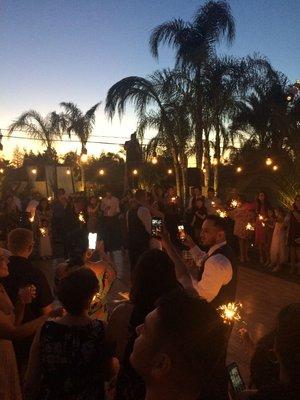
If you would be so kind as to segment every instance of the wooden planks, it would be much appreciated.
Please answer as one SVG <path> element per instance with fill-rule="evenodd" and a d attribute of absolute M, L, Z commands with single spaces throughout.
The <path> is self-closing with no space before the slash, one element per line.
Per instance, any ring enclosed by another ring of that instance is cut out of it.
<path fill-rule="evenodd" d="M 239 267 L 237 295 L 236 299 L 243 304 L 243 319 L 247 325 L 236 324 L 230 339 L 228 351 L 228 362 L 236 361 L 239 366 L 242 374 L 247 382 L 249 375 L 248 367 L 249 365 L 249 357 L 245 354 L 245 350 L 237 332 L 239 327 L 245 326 L 248 331 L 255 342 L 274 327 L 276 320 L 276 316 L 283 307 L 294 302 L 300 302 L 300 285 L 296 283 L 286 281 L 280 278 L 247 268 Z"/>

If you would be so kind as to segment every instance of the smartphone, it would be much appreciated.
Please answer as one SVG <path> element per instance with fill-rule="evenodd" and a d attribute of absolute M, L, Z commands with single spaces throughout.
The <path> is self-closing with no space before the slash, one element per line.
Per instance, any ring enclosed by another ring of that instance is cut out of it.
<path fill-rule="evenodd" d="M 186 233 L 184 227 L 184 225 L 179 225 L 177 226 L 178 232 L 178 234 L 180 241 L 184 242 L 184 241 L 186 238 Z"/>
<path fill-rule="evenodd" d="M 97 239 L 97 233 L 91 233 L 91 231 L 88 235 L 88 240 L 89 248 L 90 250 L 94 250 L 96 249 Z"/>
<path fill-rule="evenodd" d="M 152 237 L 156 238 L 160 238 L 162 231 L 162 219 L 157 217 L 152 217 L 151 224 L 151 233 Z"/>
<path fill-rule="evenodd" d="M 246 386 L 243 379 L 241 375 L 238 367 L 236 363 L 234 362 L 227 366 L 227 368 L 230 384 L 233 390 L 236 394 L 241 392 L 246 389 Z"/>

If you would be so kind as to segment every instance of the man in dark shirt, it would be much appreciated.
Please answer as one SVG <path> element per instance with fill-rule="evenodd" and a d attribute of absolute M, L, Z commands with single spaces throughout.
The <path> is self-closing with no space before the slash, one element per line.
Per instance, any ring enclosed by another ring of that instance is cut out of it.
<path fill-rule="evenodd" d="M 42 315 L 48 314 L 52 309 L 53 298 L 50 287 L 46 278 L 42 272 L 36 267 L 32 265 L 29 258 L 33 250 L 34 245 L 33 234 L 30 230 L 22 228 L 18 228 L 11 231 L 8 236 L 8 248 L 12 254 L 9 259 L 8 268 L 9 272 L 9 276 L 2 282 L 14 306 L 16 303 L 19 289 L 26 287 L 31 285 L 35 287 L 36 292 L 36 296 L 31 303 L 26 305 L 22 323 L 31 321 Z M 32 338 L 18 342 L 15 347 L 17 358 L 22 369 L 28 357 Z"/>

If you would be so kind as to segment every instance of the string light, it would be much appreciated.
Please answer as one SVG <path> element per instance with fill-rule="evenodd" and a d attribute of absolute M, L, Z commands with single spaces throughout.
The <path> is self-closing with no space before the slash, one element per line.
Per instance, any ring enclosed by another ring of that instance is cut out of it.
<path fill-rule="evenodd" d="M 214 158 L 212 162 L 212 163 L 214 166 L 218 165 L 218 159 L 216 158 Z"/>
<path fill-rule="evenodd" d="M 279 167 L 277 166 L 279 165 L 274 165 L 273 167 L 273 171 L 277 171 Z"/>
<path fill-rule="evenodd" d="M 35 168 L 34 167 L 31 171 L 32 174 L 36 175 L 37 173 L 37 169 Z"/>
<path fill-rule="evenodd" d="M 138 171 L 139 170 L 135 169 L 132 171 L 133 175 L 136 175 L 134 176 L 138 175 Z"/>
<path fill-rule="evenodd" d="M 157 156 L 155 152 L 154 154 L 151 161 L 153 165 L 156 165 L 158 162 Z"/>
<path fill-rule="evenodd" d="M 236 169 L 237 174 L 238 173 L 241 173 L 242 171 L 242 167 L 240 166 L 239 165 Z"/>
<path fill-rule="evenodd" d="M 272 165 L 273 161 L 269 156 L 266 160 L 266 162 L 265 162 L 267 166 L 268 166 Z"/>
<path fill-rule="evenodd" d="M 67 175 L 70 175 L 71 174 L 71 170 L 69 169 L 67 169 L 66 172 Z"/>
<path fill-rule="evenodd" d="M 240 310 L 242 309 L 242 304 L 240 303 L 230 302 L 230 303 L 222 305 L 216 309 L 219 311 L 219 312 L 224 324 L 232 324 L 237 321 L 241 320 Z"/>
<path fill-rule="evenodd" d="M 52 201 L 52 197 L 50 196 L 46 199 L 50 202 Z"/>
<path fill-rule="evenodd" d="M 99 171 L 99 175 L 102 176 L 106 173 L 105 172 L 104 169 L 100 169 Z"/>
<path fill-rule="evenodd" d="M 0 174 L 3 174 L 4 173 L 4 169 L 2 168 L 0 168 Z"/>
<path fill-rule="evenodd" d="M 168 169 L 167 171 L 168 175 L 171 175 L 173 173 L 172 169 Z"/>

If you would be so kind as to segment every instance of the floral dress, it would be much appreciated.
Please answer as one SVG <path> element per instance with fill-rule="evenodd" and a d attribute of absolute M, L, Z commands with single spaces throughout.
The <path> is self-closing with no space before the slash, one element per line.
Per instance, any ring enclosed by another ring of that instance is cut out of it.
<path fill-rule="evenodd" d="M 40 394 L 38 398 L 41 400 L 59 400 L 63 399 L 74 400 L 104 400 L 104 380 L 100 378 L 104 371 L 102 365 L 107 355 L 107 350 L 104 343 L 105 339 L 104 324 L 98 320 L 93 320 L 85 326 L 68 326 L 52 321 L 47 321 L 43 326 L 41 330 L 40 341 L 40 358 L 42 377 Z"/>

